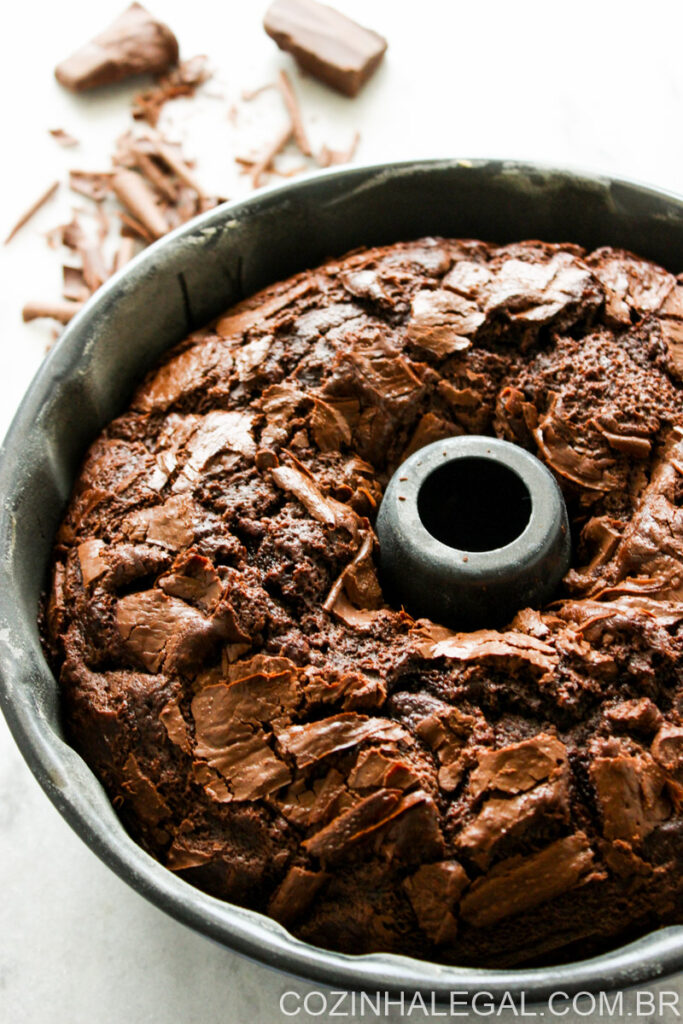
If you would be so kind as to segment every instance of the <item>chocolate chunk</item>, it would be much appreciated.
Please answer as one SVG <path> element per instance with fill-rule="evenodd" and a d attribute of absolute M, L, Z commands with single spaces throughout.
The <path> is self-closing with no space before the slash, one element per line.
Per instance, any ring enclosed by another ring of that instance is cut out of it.
<path fill-rule="evenodd" d="M 269 672 L 265 670 L 257 671 L 228 683 L 219 683 L 205 687 L 192 699 L 192 712 L 195 722 L 196 753 L 200 757 L 211 758 L 233 741 L 250 736 L 254 722 L 265 723 L 281 717 L 296 706 L 298 698 L 296 676 L 291 664 L 280 671 Z"/>
<path fill-rule="evenodd" d="M 665 722 L 658 731 L 653 741 L 651 749 L 652 755 L 658 763 L 674 776 L 679 782 L 683 782 L 683 728 Z"/>
<path fill-rule="evenodd" d="M 337 812 L 342 801 L 346 801 L 348 797 L 344 776 L 333 767 L 321 778 L 313 780 L 309 786 L 306 779 L 298 777 L 276 800 L 278 809 L 287 820 L 299 826 L 315 826 L 328 821 Z"/>
<path fill-rule="evenodd" d="M 518 842 L 536 831 L 541 832 L 551 827 L 557 830 L 568 822 L 570 809 L 566 773 L 558 769 L 548 780 L 529 790 L 507 798 L 493 796 L 487 799 L 474 819 L 459 832 L 456 842 L 457 849 L 482 869 L 488 867 L 500 847 L 507 842 Z"/>
<path fill-rule="evenodd" d="M 381 679 L 371 678 L 357 671 L 351 671 L 340 674 L 325 672 L 318 672 L 314 669 L 308 668 L 306 674 L 306 680 L 304 695 L 307 705 L 311 707 L 328 704 L 341 704 L 344 711 L 365 711 L 377 709 L 383 704 L 386 698 L 386 688 Z"/>
<path fill-rule="evenodd" d="M 203 344 L 195 344 L 170 360 L 147 381 L 137 392 L 133 400 L 134 406 L 142 411 L 165 410 L 185 394 L 191 392 L 205 384 L 221 356 L 227 357 L 222 346 L 212 340 L 202 339 Z"/>
<path fill-rule="evenodd" d="M 294 467 L 288 466 L 280 466 L 272 470 L 272 477 L 277 486 L 294 495 L 305 507 L 314 518 L 325 524 L 338 527 L 345 527 L 355 535 L 358 529 L 357 518 L 353 511 L 335 499 L 324 496 L 313 480 Z"/>
<path fill-rule="evenodd" d="M 285 878 L 270 900 L 268 907 L 268 914 L 285 926 L 291 925 L 301 918 L 309 909 L 321 887 L 325 882 L 328 876 L 323 872 L 314 872 L 295 864 L 290 869 Z"/>
<path fill-rule="evenodd" d="M 342 860 L 349 849 L 388 822 L 391 816 L 400 805 L 402 794 L 400 790 L 380 789 L 363 799 L 332 821 L 332 823 L 302 843 L 308 853 L 320 859 L 324 864 Z"/>
<path fill-rule="evenodd" d="M 425 931 L 437 946 L 454 941 L 457 934 L 457 921 L 455 913 L 461 896 L 469 883 L 468 876 L 462 866 L 456 861 L 443 861 L 438 863 L 422 865 L 414 874 L 405 880 L 404 884 L 421 928 Z"/>
<path fill-rule="evenodd" d="M 637 842 L 641 840 L 659 824 L 670 816 L 672 808 L 666 789 L 666 777 L 654 760 L 644 752 L 634 756 L 626 753 L 595 758 L 590 769 L 591 779 L 595 787 L 598 803 L 602 817 L 604 835 L 608 839 L 620 839 Z"/>
<path fill-rule="evenodd" d="M 225 450 L 247 457 L 254 457 L 256 449 L 252 431 L 254 421 L 252 414 L 233 411 L 215 410 L 205 415 L 193 427 L 185 448 L 187 457 L 173 486 L 174 492 L 183 492 L 191 489 L 212 459 Z"/>
<path fill-rule="evenodd" d="M 587 265 L 574 253 L 555 247 L 532 243 L 502 248 L 488 264 L 466 260 L 458 260 L 443 280 L 443 286 L 484 310 L 487 323 L 493 328 L 496 320 L 503 318 L 528 328 L 550 323 L 569 325 L 577 315 L 585 315 L 585 308 L 597 308 L 602 298 L 601 289 Z M 534 338 L 532 331 L 527 337 Z"/>
<path fill-rule="evenodd" d="M 502 633 L 492 630 L 480 630 L 471 633 L 453 634 L 424 647 L 421 653 L 428 658 L 445 658 L 466 661 L 491 658 L 516 659 L 526 661 L 545 672 L 551 670 L 556 663 L 557 656 L 553 646 L 528 636 L 518 633 Z"/>
<path fill-rule="evenodd" d="M 380 718 L 371 718 L 355 713 L 349 712 L 304 725 L 294 725 L 284 729 L 275 728 L 278 743 L 288 753 L 294 756 L 299 767 L 305 767 L 332 754 L 349 748 L 365 741 L 376 740 L 397 741 L 405 737 L 405 732 L 399 724 Z"/>
<path fill-rule="evenodd" d="M 217 769 L 229 784 L 229 791 L 238 801 L 252 801 L 276 791 L 286 785 L 292 779 L 288 766 L 274 754 L 267 741 L 265 732 L 259 730 L 248 736 L 230 743 L 221 749 L 211 749 L 200 740 L 195 752 L 206 759 L 209 764 Z"/>
<path fill-rule="evenodd" d="M 470 775 L 469 786 L 474 797 L 478 796 L 487 791 L 495 791 L 513 795 L 527 791 L 556 774 L 558 769 L 564 768 L 567 758 L 566 747 L 553 736 L 541 734 L 531 739 L 498 750 L 485 752 L 480 755 L 477 767 Z"/>
<path fill-rule="evenodd" d="M 516 856 L 497 865 L 484 877 L 475 881 L 460 903 L 460 914 L 464 920 L 479 928 L 489 927 L 501 920 L 541 905 L 588 880 L 594 867 L 594 856 L 585 833 L 578 832 L 574 835 L 556 841 L 537 853 L 527 857 Z"/>
<path fill-rule="evenodd" d="M 188 728 L 176 699 L 168 702 L 162 709 L 160 713 L 160 718 L 165 728 L 170 740 L 186 754 L 191 754 L 192 748 Z"/>
<path fill-rule="evenodd" d="M 639 507 L 623 534 L 615 555 L 615 561 L 619 579 L 623 580 L 635 576 L 643 576 L 657 581 L 655 588 L 648 588 L 650 593 L 664 599 L 668 597 L 678 601 L 683 591 L 683 576 L 680 569 L 683 559 L 683 516 L 677 502 L 678 488 L 683 469 L 683 441 L 674 435 L 673 442 L 653 473 L 640 501 Z"/>
<path fill-rule="evenodd" d="M 104 555 L 107 547 L 102 540 L 93 539 L 81 543 L 77 549 L 83 583 L 86 588 L 107 572 L 109 567 Z"/>
<path fill-rule="evenodd" d="M 409 765 L 396 756 L 391 756 L 384 750 L 369 749 L 361 753 L 349 775 L 348 780 L 349 786 L 356 789 L 375 788 L 394 788 L 407 789 L 419 782 L 420 778 Z"/>
<path fill-rule="evenodd" d="M 660 308 L 675 283 L 673 276 L 658 266 L 625 251 L 603 248 L 595 251 L 586 261 L 606 291 L 606 311 L 609 317 L 619 324 L 632 324 L 632 313 L 641 317 Z"/>
<path fill-rule="evenodd" d="M 179 665 L 193 659 L 195 648 L 198 656 L 202 645 L 210 645 L 217 636 L 216 628 L 210 619 L 181 600 L 166 596 L 161 590 L 151 590 L 128 595 L 119 600 L 116 612 L 116 623 L 125 647 L 136 660 L 152 672 L 157 671 L 164 661 Z"/>
<path fill-rule="evenodd" d="M 177 40 L 167 25 L 155 19 L 139 3 L 133 3 L 106 29 L 56 67 L 55 76 L 61 84 L 75 91 L 79 91 L 110 84 L 141 73 L 160 73 L 177 61 L 179 52 Z"/>
<path fill-rule="evenodd" d="M 625 731 L 632 731 L 651 735 L 658 727 L 662 720 L 662 714 L 656 706 L 649 698 L 642 698 L 620 702 L 613 707 L 605 709 L 605 715 L 615 727 Z"/>
<path fill-rule="evenodd" d="M 344 812 L 302 844 L 310 855 L 320 858 L 324 865 L 343 861 L 360 846 L 370 844 L 378 848 L 386 847 L 387 856 L 411 859 L 415 857 L 415 845 L 418 841 L 428 856 L 438 854 L 442 842 L 433 801 L 427 794 L 419 791 L 403 796 L 400 790 L 379 789 Z"/>
<path fill-rule="evenodd" d="M 264 27 L 280 48 L 291 53 L 303 69 L 339 91 L 349 96 L 355 96 L 377 67 L 387 47 L 387 41 L 374 32 L 364 28 L 332 8 L 312 0 L 275 0 L 268 9 L 264 21 Z"/>
<path fill-rule="evenodd" d="M 574 431 L 563 414 L 562 400 L 557 394 L 549 393 L 550 404 L 546 412 L 532 429 L 532 433 L 547 464 L 560 476 L 584 489 L 607 492 L 618 486 L 617 478 L 609 472 L 614 463 L 613 458 L 600 452 L 582 451 L 575 441 Z"/>
<path fill-rule="evenodd" d="M 454 353 L 466 350 L 471 344 L 470 338 L 475 334 L 477 329 L 486 319 L 476 303 L 445 289 L 437 291 L 420 291 L 412 299 L 411 319 L 406 330 L 406 339 L 441 359 Z"/>
<path fill-rule="evenodd" d="M 220 579 L 211 562 L 206 558 L 195 553 L 188 553 L 185 557 L 175 562 L 171 572 L 161 577 L 158 581 L 159 588 L 168 595 L 179 598 L 198 607 L 202 612 L 213 612 L 222 596 L 223 590 Z"/>
<path fill-rule="evenodd" d="M 130 539 L 136 541 L 144 541 L 150 544 L 156 544 L 174 551 L 178 551 L 190 545 L 201 522 L 202 511 L 187 495 L 181 494 L 170 498 L 161 505 L 157 505 L 134 512 L 125 520 L 124 529 Z"/>
<path fill-rule="evenodd" d="M 123 775 L 122 788 L 127 794 L 137 813 L 142 820 L 155 825 L 170 815 L 170 809 L 158 791 L 157 787 L 154 783 L 141 769 L 135 755 L 130 753 L 123 766 Z"/>
<path fill-rule="evenodd" d="M 464 713 L 455 708 L 445 708 L 423 718 L 417 726 L 417 732 L 420 737 L 437 755 L 440 765 L 438 776 L 439 785 L 448 793 L 457 788 L 467 764 L 464 751 L 477 723 L 476 717 Z"/>

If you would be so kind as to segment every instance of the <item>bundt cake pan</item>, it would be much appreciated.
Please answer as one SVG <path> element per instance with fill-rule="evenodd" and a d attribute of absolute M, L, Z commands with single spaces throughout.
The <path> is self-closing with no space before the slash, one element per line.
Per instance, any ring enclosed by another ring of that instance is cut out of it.
<path fill-rule="evenodd" d="M 91 849 L 138 892 L 184 923 L 227 946 L 267 965 L 335 988 L 432 993 L 447 1002 L 450 992 L 524 993 L 527 1003 L 545 998 L 552 992 L 596 991 L 645 983 L 683 968 L 683 927 L 664 928 L 602 956 L 558 966 L 509 971 L 453 968 L 393 955 L 348 956 L 304 944 L 268 917 L 214 899 L 173 875 L 129 839 L 95 776 L 62 736 L 57 685 L 43 657 L 35 620 L 54 536 L 85 448 L 106 423 L 124 408 L 135 383 L 162 352 L 235 302 L 270 283 L 358 246 L 390 243 L 426 235 L 466 236 L 505 242 L 528 238 L 626 247 L 677 272 L 683 269 L 683 199 L 633 183 L 502 161 L 446 160 L 402 163 L 328 171 L 210 211 L 158 241 L 104 285 L 68 327 L 46 359 L 23 400 L 0 453 L 0 543 L 4 568 L 0 599 L 0 700 L 11 730 L 32 771 L 56 807 Z"/>

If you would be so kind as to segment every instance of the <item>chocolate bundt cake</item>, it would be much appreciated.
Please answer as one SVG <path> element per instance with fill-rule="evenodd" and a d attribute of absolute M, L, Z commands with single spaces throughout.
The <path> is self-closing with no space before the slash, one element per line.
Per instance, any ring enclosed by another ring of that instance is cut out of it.
<path fill-rule="evenodd" d="M 356 252 L 264 290 L 181 342 L 141 383 L 126 412 L 109 425 L 88 451 L 58 535 L 42 619 L 45 648 L 60 682 L 66 733 L 102 782 L 130 834 L 167 868 L 214 896 L 266 913 L 308 942 L 354 954 L 389 951 L 447 963 L 487 966 L 551 963 L 602 950 L 683 916 L 683 285 L 664 269 L 624 251 L 530 242 L 500 246 L 469 240 L 426 239 Z M 551 470 L 562 488 L 572 528 L 572 567 L 547 606 L 523 608 L 502 628 L 462 632 L 391 607 L 383 595 L 374 522 L 387 481 L 406 456 L 432 441 L 467 433 L 499 436 L 532 452 Z"/>

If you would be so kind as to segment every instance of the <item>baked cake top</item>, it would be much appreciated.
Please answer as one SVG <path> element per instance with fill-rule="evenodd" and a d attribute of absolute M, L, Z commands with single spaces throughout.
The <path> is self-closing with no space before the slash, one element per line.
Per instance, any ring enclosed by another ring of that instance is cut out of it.
<path fill-rule="evenodd" d="M 426 240 L 357 252 L 265 290 L 178 345 L 137 389 L 129 410 L 111 424 L 89 450 L 57 540 L 45 625 L 46 646 L 60 677 L 68 732 L 107 789 L 132 835 L 172 870 L 217 896 L 270 913 L 304 939 L 353 953 L 387 950 L 452 962 L 499 966 L 588 952 L 669 919 L 681 884 L 683 533 L 683 285 L 663 269 L 622 251 L 528 242 L 500 247 L 470 240 Z M 386 605 L 376 570 L 375 516 L 388 478 L 407 455 L 434 440 L 463 433 L 494 434 L 529 449 L 553 471 L 564 492 L 572 527 L 574 562 L 552 607 L 522 609 L 505 629 L 458 633 Z"/>

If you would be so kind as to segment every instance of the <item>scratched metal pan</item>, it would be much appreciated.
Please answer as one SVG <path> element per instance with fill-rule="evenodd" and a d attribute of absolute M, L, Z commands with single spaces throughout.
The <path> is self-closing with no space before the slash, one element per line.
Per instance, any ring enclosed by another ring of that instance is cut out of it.
<path fill-rule="evenodd" d="M 53 539 L 83 453 L 100 429 L 124 408 L 136 382 L 163 351 L 232 304 L 268 284 L 358 246 L 406 240 L 426 235 L 466 236 L 506 242 L 527 238 L 627 247 L 677 272 L 683 269 L 683 199 L 630 182 L 503 161 L 443 160 L 380 165 L 324 172 L 209 211 L 151 246 L 99 290 L 64 332 L 31 384 L 0 451 L 0 547 L 4 572 L 0 595 L 0 701 L 14 737 L 36 778 L 65 819 L 96 854 L 143 896 L 192 928 L 257 961 L 298 976 L 340 988 L 433 993 L 447 1001 L 450 990 L 526 993 L 527 1001 L 544 999 L 550 993 L 623 987 L 656 979 L 683 968 L 683 928 L 667 927 L 604 955 L 555 967 L 502 971 L 449 967 L 392 955 L 345 956 L 298 941 L 274 921 L 203 894 L 157 863 L 127 836 L 96 777 L 63 738 L 56 682 L 43 657 L 35 620 Z"/>

